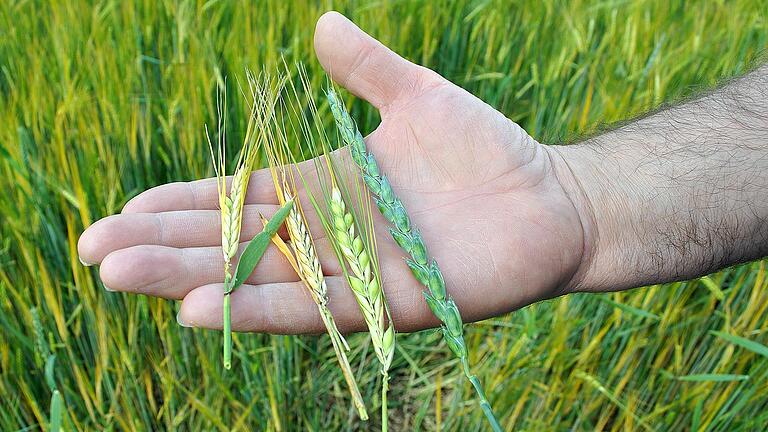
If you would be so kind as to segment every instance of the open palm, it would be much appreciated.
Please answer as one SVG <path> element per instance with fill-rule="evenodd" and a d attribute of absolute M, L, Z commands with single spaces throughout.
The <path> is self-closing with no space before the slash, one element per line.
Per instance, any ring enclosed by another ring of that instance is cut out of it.
<path fill-rule="evenodd" d="M 379 108 L 383 122 L 366 140 L 423 237 L 429 251 L 442 268 L 449 294 L 454 297 L 466 321 L 498 315 L 538 300 L 559 294 L 571 283 L 584 259 L 584 231 L 579 214 L 558 179 L 560 161 L 553 150 L 536 142 L 517 125 L 486 104 L 428 69 L 409 63 L 367 35 L 338 13 L 328 13 L 319 20 L 314 38 L 317 57 L 335 81 Z M 120 215 L 107 217 L 90 226 L 78 242 L 82 261 L 101 265 L 100 275 L 108 289 L 184 300 L 178 319 L 186 325 L 221 328 L 222 264 L 216 182 L 210 179 L 187 183 L 173 183 L 150 189 L 129 202 Z M 280 253 L 273 248 L 266 253 L 246 284 L 232 295 L 234 330 L 280 333 L 308 333 L 324 331 L 314 302 Z M 398 331 L 412 331 L 437 325 L 421 294 L 422 289 L 404 263 L 404 255 L 388 234 L 385 220 L 378 218 L 377 232 L 384 287 Z M 309 214 L 310 221 L 329 286 L 330 307 L 341 329 L 351 331 L 366 328 L 354 299 L 340 274 L 340 269 L 316 219 Z M 258 212 L 270 215 L 278 208 L 270 175 L 264 170 L 253 174 L 244 211 L 242 239 L 252 238 L 261 228 Z"/>

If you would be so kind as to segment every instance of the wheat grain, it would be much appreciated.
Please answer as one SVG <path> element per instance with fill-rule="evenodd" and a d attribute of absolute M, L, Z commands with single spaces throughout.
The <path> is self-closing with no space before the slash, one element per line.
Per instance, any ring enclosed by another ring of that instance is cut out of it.
<path fill-rule="evenodd" d="M 480 405 L 494 431 L 502 431 L 501 427 L 492 410 L 479 381 L 471 372 L 469 366 L 467 349 L 463 334 L 463 323 L 458 308 L 452 298 L 447 295 L 443 276 L 435 260 L 430 261 L 426 247 L 418 231 L 413 227 L 403 204 L 395 194 L 386 176 L 381 174 L 377 163 L 372 154 L 367 151 L 364 140 L 343 104 L 332 88 L 327 91 L 328 101 L 342 140 L 349 147 L 352 158 L 363 174 L 363 178 L 370 191 L 376 198 L 376 203 L 381 213 L 393 226 L 390 231 L 395 241 L 410 257 L 406 262 L 415 278 L 428 289 L 423 294 L 428 305 L 433 313 L 442 323 L 441 329 L 447 344 L 453 353 L 460 359 L 465 375 L 472 384 L 480 400 Z"/>

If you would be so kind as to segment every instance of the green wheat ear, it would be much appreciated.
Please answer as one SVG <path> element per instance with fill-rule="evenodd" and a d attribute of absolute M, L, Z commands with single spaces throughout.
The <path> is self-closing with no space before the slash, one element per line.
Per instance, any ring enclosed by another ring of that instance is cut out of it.
<path fill-rule="evenodd" d="M 481 407 L 494 431 L 502 431 L 501 427 L 492 410 L 479 381 L 470 371 L 468 360 L 468 354 L 463 334 L 463 324 L 458 308 L 452 298 L 447 295 L 443 276 L 435 260 L 430 260 L 424 243 L 419 233 L 412 225 L 404 206 L 393 190 L 386 176 L 381 174 L 377 163 L 372 154 L 367 151 L 363 137 L 355 125 L 344 105 L 338 98 L 334 90 L 330 87 L 326 95 L 338 129 L 343 142 L 349 146 L 352 158 L 363 174 L 363 179 L 370 190 L 381 213 L 392 225 L 390 232 L 397 244 L 410 256 L 406 262 L 415 278 L 428 289 L 422 293 L 433 314 L 442 322 L 441 330 L 450 349 L 461 361 L 464 373 L 472 384 L 480 400 Z"/>
<path fill-rule="evenodd" d="M 395 351 L 395 331 L 382 287 L 371 217 L 370 208 L 362 210 L 363 214 L 359 215 L 354 209 L 348 208 L 338 187 L 333 185 L 330 193 L 324 196 L 329 211 L 330 221 L 323 220 L 323 224 L 337 254 L 344 273 L 361 311 L 369 331 L 375 354 L 379 362 L 382 379 L 381 398 L 382 402 L 381 409 L 382 432 L 388 431 L 388 419 L 387 396 L 389 385 L 389 371 Z M 365 236 L 357 230 L 368 228 Z M 331 162 L 328 168 L 334 173 Z M 364 221 L 359 221 L 360 216 Z"/>

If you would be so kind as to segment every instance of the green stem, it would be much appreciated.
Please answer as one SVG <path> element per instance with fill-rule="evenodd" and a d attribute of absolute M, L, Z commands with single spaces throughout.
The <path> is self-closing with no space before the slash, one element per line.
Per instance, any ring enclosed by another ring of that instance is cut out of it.
<path fill-rule="evenodd" d="M 228 273 L 225 277 L 225 291 L 223 303 L 223 321 L 224 343 L 223 349 L 224 363 L 224 367 L 227 371 L 231 368 L 232 348 L 231 319 L 231 292 L 229 288 L 231 280 L 231 278 Z"/>
<path fill-rule="evenodd" d="M 388 412 L 387 401 L 388 383 L 389 377 L 387 371 L 383 372 L 382 391 L 381 389 L 382 404 L 381 409 L 382 423 L 381 432 L 387 432 L 388 428 Z"/>
<path fill-rule="evenodd" d="M 52 396 L 50 410 L 50 417 L 49 432 L 58 432 L 61 428 L 62 421 L 63 401 L 61 394 L 58 390 L 54 390 Z"/>
<path fill-rule="evenodd" d="M 471 373 L 467 358 L 463 357 L 461 360 L 465 376 L 472 384 L 479 398 L 479 403 L 484 413 L 494 432 L 502 432 L 501 426 L 495 416 L 489 402 L 486 397 L 481 385 L 477 377 Z"/>

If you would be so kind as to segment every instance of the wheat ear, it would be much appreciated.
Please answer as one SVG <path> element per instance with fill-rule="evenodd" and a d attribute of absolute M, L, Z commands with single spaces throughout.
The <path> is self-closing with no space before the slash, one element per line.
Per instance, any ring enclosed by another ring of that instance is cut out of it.
<path fill-rule="evenodd" d="M 243 207 L 250 177 L 261 141 L 263 136 L 260 125 L 269 120 L 273 112 L 275 100 L 257 100 L 255 96 L 263 94 L 256 89 L 269 81 L 265 78 L 264 83 L 257 82 L 250 72 L 246 71 L 254 98 L 251 105 L 244 142 L 237 161 L 229 192 L 227 194 L 226 175 L 226 91 L 220 88 L 217 94 L 218 134 L 216 153 L 206 125 L 206 135 L 214 164 L 217 182 L 217 189 L 221 214 L 221 233 L 224 262 L 223 332 L 224 336 L 223 356 L 225 369 L 231 369 L 232 343 L 231 320 L 231 297 L 233 277 L 232 272 L 232 262 L 238 251 L 242 221 Z M 266 104 L 267 108 L 262 107 Z"/>
<path fill-rule="evenodd" d="M 295 181 L 292 169 L 288 164 L 291 158 L 287 151 L 288 142 L 284 125 L 275 118 L 271 124 L 261 124 L 262 130 L 266 136 L 265 149 L 273 182 L 278 200 L 282 205 L 295 196 L 293 207 L 286 218 L 285 223 L 291 242 L 290 250 L 280 239 L 273 237 L 273 241 L 295 269 L 316 305 L 324 325 L 331 339 L 336 356 L 359 416 L 363 420 L 368 420 L 368 414 L 346 354 L 349 347 L 337 327 L 328 305 L 327 286 L 313 240 L 299 199 L 296 193 Z M 264 88 L 259 90 L 278 97 L 282 87 L 276 89 Z"/>
<path fill-rule="evenodd" d="M 220 194 L 221 221 L 222 235 L 222 248 L 224 255 L 224 273 L 225 277 L 224 284 L 223 313 L 224 353 L 224 369 L 231 369 L 232 342 L 231 321 L 231 303 L 232 281 L 231 263 L 238 250 L 242 220 L 242 212 L 248 180 L 251 170 L 249 166 L 241 165 L 237 169 L 233 177 L 230 195 Z"/>
<path fill-rule="evenodd" d="M 332 227 L 332 234 L 339 253 L 343 258 L 346 278 L 354 294 L 368 328 L 377 358 L 380 364 L 380 371 L 382 375 L 382 431 L 386 432 L 388 420 L 387 409 L 388 374 L 395 350 L 395 331 L 387 307 L 376 262 L 372 260 L 374 252 L 370 250 L 373 245 L 362 238 L 356 231 L 355 219 L 352 212 L 348 211 L 339 189 L 333 186 L 328 204 Z"/>
<path fill-rule="evenodd" d="M 494 431 L 502 431 L 501 427 L 492 410 L 479 381 L 470 371 L 467 349 L 463 334 L 463 323 L 458 309 L 452 298 L 447 295 L 443 276 L 435 260 L 430 260 L 424 243 L 418 231 L 413 227 L 403 204 L 395 194 L 386 176 L 381 174 L 377 163 L 372 154 L 367 151 L 364 140 L 343 104 L 338 98 L 332 87 L 327 93 L 327 98 L 342 140 L 349 147 L 352 158 L 362 172 L 364 181 L 370 190 L 382 215 L 392 224 L 390 231 L 395 241 L 410 257 L 406 261 L 415 278 L 428 289 L 423 294 L 432 313 L 442 322 L 441 330 L 449 348 L 461 361 L 464 373 L 473 386 L 479 398 L 481 407 Z"/>
<path fill-rule="evenodd" d="M 300 205 L 295 205 L 286 219 L 286 226 L 291 240 L 291 244 L 300 276 L 317 306 L 322 320 L 331 339 L 336 356 L 349 389 L 354 403 L 362 420 L 368 420 L 368 415 L 364 403 L 345 352 L 350 349 L 337 327 L 328 305 L 327 286 L 311 235 L 304 218 Z M 291 198 L 286 188 L 287 184 L 283 182 L 283 195 L 281 201 L 286 201 Z M 296 203 L 300 203 L 297 198 Z"/>

